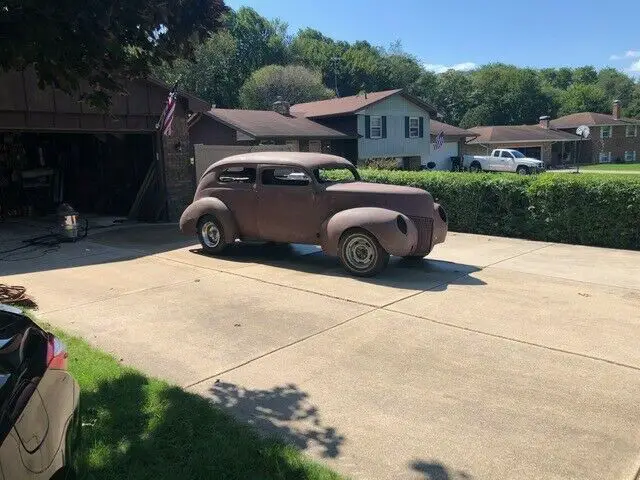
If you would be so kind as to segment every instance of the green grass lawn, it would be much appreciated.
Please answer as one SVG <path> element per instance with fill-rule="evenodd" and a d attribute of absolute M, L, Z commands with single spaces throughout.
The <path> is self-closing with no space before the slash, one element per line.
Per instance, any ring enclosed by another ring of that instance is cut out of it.
<path fill-rule="evenodd" d="M 295 447 L 258 436 L 251 428 L 240 423 L 212 405 L 205 399 L 121 365 L 116 359 L 89 346 L 85 341 L 57 332 L 69 348 L 69 369 L 81 386 L 81 406 L 83 413 L 82 441 L 79 453 L 78 479 L 154 479 L 189 480 L 198 479 L 237 480 L 298 479 L 338 479 L 342 477 L 309 460 Z"/>
<path fill-rule="evenodd" d="M 617 171 L 640 171 L 640 163 L 633 163 L 615 164 L 599 164 L 579 166 L 581 170 L 594 170 Z"/>

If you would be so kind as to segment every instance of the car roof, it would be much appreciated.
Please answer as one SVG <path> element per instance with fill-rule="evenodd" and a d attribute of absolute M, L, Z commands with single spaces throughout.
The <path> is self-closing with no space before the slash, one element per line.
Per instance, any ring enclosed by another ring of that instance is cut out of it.
<path fill-rule="evenodd" d="M 353 167 L 353 164 L 344 158 L 339 156 L 319 153 L 307 152 L 279 152 L 270 151 L 266 152 L 255 152 L 235 155 L 227 157 L 212 164 L 205 172 L 205 174 L 214 168 L 216 168 L 227 165 L 248 164 L 268 164 L 298 166 L 309 168 L 320 168 L 324 166 L 330 166 L 343 165 L 346 167 Z"/>

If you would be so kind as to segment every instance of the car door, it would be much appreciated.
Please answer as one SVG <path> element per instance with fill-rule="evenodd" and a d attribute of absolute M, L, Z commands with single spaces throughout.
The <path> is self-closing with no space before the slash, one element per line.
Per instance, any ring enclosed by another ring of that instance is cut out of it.
<path fill-rule="evenodd" d="M 514 158 L 512 153 L 506 150 L 502 150 L 500 157 L 498 166 L 497 170 L 504 172 L 511 171 L 515 171 L 514 164 Z"/>
<path fill-rule="evenodd" d="M 492 171 L 500 171 L 501 163 L 502 161 L 501 156 L 502 150 L 494 150 L 491 155 L 488 159 L 488 169 Z"/>
<path fill-rule="evenodd" d="M 212 196 L 216 197 L 223 201 L 233 214 L 241 238 L 246 239 L 258 238 L 257 215 L 256 165 L 233 165 L 224 167 L 216 172 L 215 187 L 212 192 Z"/>
<path fill-rule="evenodd" d="M 257 221 L 260 238 L 265 240 L 290 243 L 307 243 L 314 244 L 318 242 L 320 226 L 320 221 L 316 207 L 316 187 L 310 173 L 300 167 L 269 165 L 264 165 L 259 167 L 257 184 L 258 202 L 258 214 Z"/>

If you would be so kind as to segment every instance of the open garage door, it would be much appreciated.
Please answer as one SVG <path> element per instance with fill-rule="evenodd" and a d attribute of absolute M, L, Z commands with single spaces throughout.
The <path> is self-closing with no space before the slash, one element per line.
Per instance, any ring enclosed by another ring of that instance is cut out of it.
<path fill-rule="evenodd" d="M 127 217 L 155 157 L 155 135 L 150 133 L 109 133 L 14 131 L 0 132 L 0 207 L 5 217 L 18 217 L 53 213 L 60 203 L 68 203 L 81 213 L 121 217 Z"/>

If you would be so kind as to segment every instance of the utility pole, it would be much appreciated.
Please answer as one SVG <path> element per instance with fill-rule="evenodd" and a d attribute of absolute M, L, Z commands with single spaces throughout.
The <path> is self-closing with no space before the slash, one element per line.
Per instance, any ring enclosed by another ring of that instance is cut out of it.
<path fill-rule="evenodd" d="M 334 80 L 334 90 L 337 97 L 341 96 L 339 94 L 337 80 L 337 67 L 339 60 L 340 62 L 340 57 L 332 57 L 331 60 L 333 66 Z"/>

